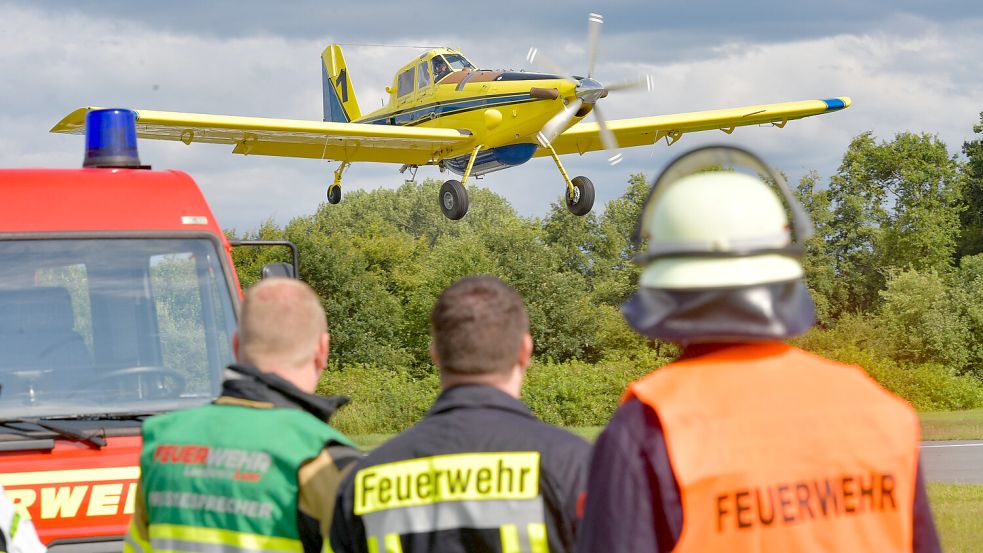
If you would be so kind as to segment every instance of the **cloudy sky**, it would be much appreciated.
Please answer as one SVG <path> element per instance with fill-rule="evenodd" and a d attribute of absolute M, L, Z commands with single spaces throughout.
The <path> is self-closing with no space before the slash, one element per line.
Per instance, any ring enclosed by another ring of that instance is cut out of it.
<path fill-rule="evenodd" d="M 596 77 L 608 82 L 644 74 L 655 76 L 656 92 L 613 94 L 604 100 L 605 116 L 621 118 L 850 95 L 855 105 L 844 112 L 792 122 L 785 128 L 741 128 L 728 137 L 718 132 L 687 135 L 677 145 L 627 149 L 623 164 L 607 168 L 603 152 L 563 158 L 570 175 L 589 175 L 598 190 L 597 209 L 623 191 L 629 174 L 641 171 L 653 177 L 668 160 L 690 147 L 711 142 L 731 142 L 755 150 L 795 180 L 811 169 L 829 178 L 852 137 L 867 130 L 886 140 L 903 131 L 934 132 L 957 154 L 983 109 L 983 5 L 977 0 L 826 0 L 665 1 L 602 3 L 498 0 L 495 4 L 418 1 L 338 2 L 177 1 L 148 3 L 124 1 L 0 2 L 0 167 L 78 167 L 82 161 L 82 137 L 47 133 L 51 126 L 72 109 L 88 105 L 321 120 L 320 51 L 330 42 L 344 43 L 349 69 L 363 112 L 378 108 L 396 69 L 421 51 L 411 46 L 449 46 L 462 49 L 472 62 L 483 68 L 525 68 L 524 55 L 535 45 L 573 72 L 585 72 L 587 15 L 592 10 L 605 15 Z M 189 172 L 201 186 L 223 227 L 252 230 L 268 217 L 279 223 L 312 212 L 322 200 L 336 162 L 233 155 L 227 146 L 140 141 L 141 159 L 159 169 L 174 168 Z M 562 179 L 548 158 L 487 176 L 477 183 L 502 193 L 523 215 L 541 215 L 563 190 Z M 403 179 L 390 164 L 359 164 L 347 170 L 345 190 L 398 186 Z M 421 168 L 417 179 L 442 176 L 433 168 Z"/>

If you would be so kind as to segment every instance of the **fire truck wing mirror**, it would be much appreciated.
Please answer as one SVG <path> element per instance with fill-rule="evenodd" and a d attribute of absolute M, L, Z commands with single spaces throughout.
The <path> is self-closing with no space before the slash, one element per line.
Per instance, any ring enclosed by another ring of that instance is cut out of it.
<path fill-rule="evenodd" d="M 285 262 L 265 264 L 262 269 L 262 279 L 275 278 L 296 278 L 293 265 Z"/>
<path fill-rule="evenodd" d="M 281 262 L 265 264 L 262 269 L 261 278 L 265 279 L 270 278 L 282 277 L 291 278 L 299 278 L 299 253 L 296 245 L 289 241 L 283 240 L 233 240 L 229 243 L 234 247 L 248 246 L 255 247 L 287 247 L 291 250 L 292 263 L 286 262 Z"/>

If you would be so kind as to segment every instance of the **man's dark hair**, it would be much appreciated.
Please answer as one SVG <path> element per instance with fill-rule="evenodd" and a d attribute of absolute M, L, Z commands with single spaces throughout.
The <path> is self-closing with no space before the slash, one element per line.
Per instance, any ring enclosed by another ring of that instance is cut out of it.
<path fill-rule="evenodd" d="M 489 276 L 474 276 L 462 279 L 444 291 L 438 299 L 431 313 L 431 335 L 442 370 L 462 374 L 482 374 L 509 371 L 517 361 L 523 337 L 529 330 L 528 316 L 521 297 L 514 289 L 497 278 Z"/>

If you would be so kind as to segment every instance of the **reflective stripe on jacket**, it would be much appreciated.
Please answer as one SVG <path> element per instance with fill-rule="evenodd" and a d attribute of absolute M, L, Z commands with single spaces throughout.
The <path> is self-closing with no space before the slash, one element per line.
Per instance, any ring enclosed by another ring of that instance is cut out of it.
<path fill-rule="evenodd" d="M 577 436 L 537 420 L 519 400 L 489 386 L 465 385 L 445 390 L 421 422 L 370 453 L 342 485 L 331 531 L 331 543 L 334 553 L 403 553 L 479 551 L 562 553 L 573 549 L 577 498 L 585 491 L 589 444 Z"/>
<path fill-rule="evenodd" d="M 683 511 L 683 529 L 675 551 L 911 551 L 913 509 L 919 437 L 918 418 L 908 405 L 879 386 L 859 368 L 829 361 L 780 343 L 738 345 L 667 366 L 629 386 L 625 399 L 635 397 L 655 410 L 662 424 L 669 457 L 679 487 Z"/>
<path fill-rule="evenodd" d="M 356 454 L 348 440 L 324 422 L 337 400 L 304 394 L 282 379 L 245 366 L 229 367 L 245 377 L 223 383 L 224 395 L 213 404 L 153 417 L 144 422 L 140 482 L 134 516 L 124 544 L 124 553 L 148 553 L 155 551 L 206 553 L 236 553 L 259 552 L 284 553 L 319 552 L 329 522 L 335 489 L 346 466 L 350 466 Z"/>
<path fill-rule="evenodd" d="M 44 553 L 46 549 L 39 539 L 30 519 L 24 511 L 13 503 L 4 493 L 4 488 L 0 485 L 0 553 Z"/>

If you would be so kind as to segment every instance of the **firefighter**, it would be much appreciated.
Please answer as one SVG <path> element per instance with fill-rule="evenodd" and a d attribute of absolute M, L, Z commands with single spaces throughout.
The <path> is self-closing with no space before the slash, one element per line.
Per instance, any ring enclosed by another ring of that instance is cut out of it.
<path fill-rule="evenodd" d="M 340 488 L 330 540 L 334 553 L 434 553 L 467 551 L 515 553 L 525 551 L 562 553 L 573 549 L 576 504 L 585 489 L 589 444 L 571 433 L 539 421 L 518 398 L 533 347 L 525 308 L 519 294 L 494 276 L 466 277 L 442 292 L 431 313 L 431 355 L 440 372 L 441 393 L 421 422 L 372 451 L 348 476 Z"/>
<path fill-rule="evenodd" d="M 783 178 L 748 151 L 729 147 L 703 147 L 673 161 L 655 183 L 637 224 L 636 244 L 647 238 L 648 248 L 636 258 L 643 267 L 638 290 L 621 308 L 629 324 L 646 337 L 674 342 L 682 346 L 681 358 L 628 386 L 622 404 L 595 444 L 578 552 L 641 551 L 661 552 L 934 551 L 940 550 L 919 467 L 919 422 L 910 406 L 881 387 L 860 368 L 821 358 L 781 342 L 806 331 L 814 322 L 814 307 L 802 277 L 803 243 L 813 231 L 808 217 L 792 196 Z M 785 206 L 759 174 L 781 190 Z"/>
<path fill-rule="evenodd" d="M 9 499 L 4 493 L 4 489 L 0 485 L 0 553 L 44 553 L 46 549 L 39 539 L 30 518 Z"/>
<path fill-rule="evenodd" d="M 152 417 L 144 423 L 141 475 L 135 513 L 125 542 L 125 553 L 148 553 L 153 550 L 196 552 L 297 551 L 320 552 L 331 520 L 335 486 L 360 455 L 346 438 L 325 422 L 348 398 L 315 396 L 318 380 L 328 360 L 329 342 L 325 313 L 315 292 L 307 285 L 292 279 L 273 277 L 246 290 L 233 345 L 237 363 L 228 368 L 235 375 L 224 382 L 221 396 L 211 405 Z"/>

